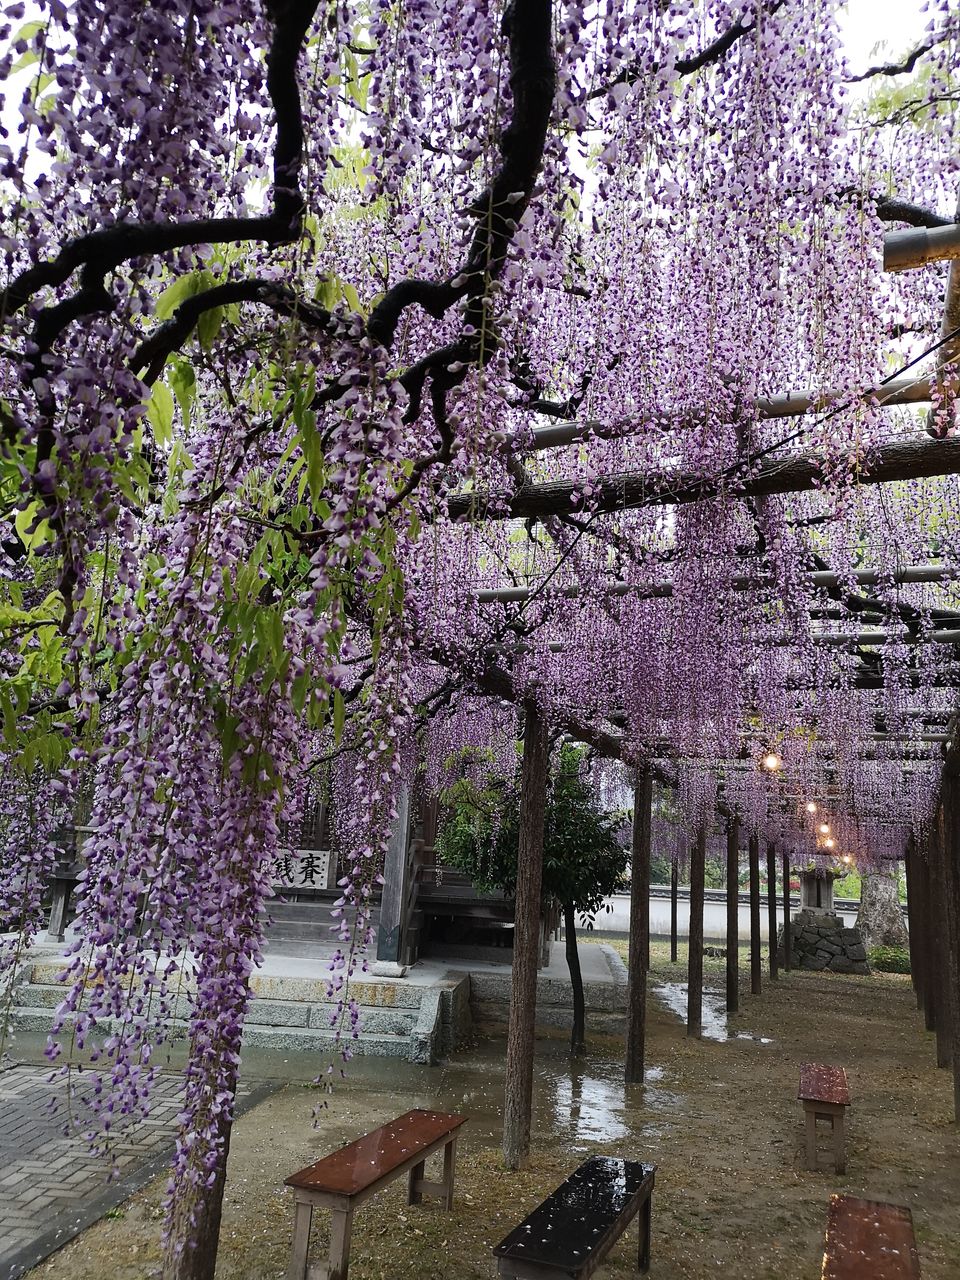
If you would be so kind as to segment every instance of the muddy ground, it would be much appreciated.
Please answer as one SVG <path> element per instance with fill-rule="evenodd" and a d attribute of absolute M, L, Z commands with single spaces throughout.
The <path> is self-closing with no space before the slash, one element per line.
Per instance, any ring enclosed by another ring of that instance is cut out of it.
<path fill-rule="evenodd" d="M 590 1151 L 618 1154 L 657 1163 L 652 1276 L 660 1280 L 737 1275 L 738 1280 L 814 1280 L 819 1274 L 827 1200 L 835 1189 L 906 1204 L 913 1210 L 924 1280 L 957 1280 L 960 1275 L 960 1130 L 951 1121 L 952 1082 L 934 1063 L 931 1037 L 924 1033 L 908 979 L 886 974 L 863 979 L 792 972 L 754 998 L 745 993 L 726 1042 L 686 1040 L 678 1017 L 652 999 L 647 1041 L 648 1083 L 625 1091 L 618 1043 L 594 1038 L 589 1057 L 571 1065 L 560 1040 L 541 1044 L 537 1064 L 533 1160 L 522 1174 L 503 1173 L 498 1154 L 503 1042 L 482 1038 L 444 1067 L 430 1069 L 358 1059 L 313 1128 L 310 1109 L 323 1096 L 302 1079 L 312 1068 L 302 1061 L 249 1061 L 249 1074 L 280 1074 L 290 1082 L 239 1121 L 234 1131 L 217 1280 L 281 1280 L 293 1222 L 284 1176 L 409 1107 L 427 1105 L 469 1114 L 458 1164 L 458 1201 L 451 1215 L 434 1206 L 405 1207 L 401 1180 L 357 1212 L 350 1272 L 352 1280 L 472 1280 L 496 1275 L 490 1249 Z M 157 1272 L 163 1179 L 30 1273 L 51 1280 L 132 1280 Z M 796 1099 L 798 1064 L 806 1059 L 844 1064 L 854 1100 L 848 1122 L 847 1174 L 804 1169 L 801 1111 Z M 599 1274 L 611 1280 L 637 1274 L 634 1227 Z M 653 982 L 677 981 L 682 974 L 655 945 Z M 720 965 L 708 963 L 708 984 L 720 990 Z M 326 1225 L 320 1212 L 314 1247 L 322 1250 Z"/>

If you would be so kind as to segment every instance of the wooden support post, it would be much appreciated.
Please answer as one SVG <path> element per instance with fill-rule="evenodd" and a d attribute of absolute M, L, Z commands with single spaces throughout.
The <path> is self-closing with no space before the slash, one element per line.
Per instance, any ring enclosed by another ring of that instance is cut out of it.
<path fill-rule="evenodd" d="M 924 1023 L 926 1031 L 933 1032 L 935 1028 L 936 1013 L 935 946 L 933 916 L 931 905 L 932 890 L 931 879 L 931 850 L 928 845 L 926 855 L 921 864 L 922 872 L 921 876 L 923 912 L 922 918 L 923 924 L 922 930 L 919 934 L 923 951 L 922 969 L 924 976 Z"/>
<path fill-rule="evenodd" d="M 47 939 L 51 941 L 64 941 L 67 926 L 68 910 L 72 886 L 72 882 L 63 876 L 56 876 L 53 881 L 51 908 L 47 928 Z"/>
<path fill-rule="evenodd" d="M 670 957 L 671 963 L 676 963 L 678 956 L 678 882 L 679 876 L 678 863 L 676 859 L 672 864 L 671 874 L 670 951 Z"/>
<path fill-rule="evenodd" d="M 788 852 L 784 852 L 782 856 L 782 881 L 784 932 L 784 969 L 788 972 L 792 967 L 792 943 L 791 920 L 790 881 L 790 861 Z"/>
<path fill-rule="evenodd" d="M 525 718 L 520 807 L 517 880 L 515 898 L 514 950 L 505 1075 L 503 1155 L 506 1168 L 516 1170 L 524 1166 L 529 1156 L 532 1094 L 544 831 L 548 766 L 548 723 L 533 696 L 524 699 Z"/>
<path fill-rule="evenodd" d="M 934 1004 L 934 1023 L 937 1067 L 948 1068 L 952 1061 L 953 1040 L 950 962 L 950 935 L 947 905 L 949 872 L 948 865 L 949 851 L 948 786 L 945 782 L 931 840 L 931 878 L 933 882 L 930 898 L 930 919 L 933 951 L 931 969 Z"/>
<path fill-rule="evenodd" d="M 922 1008 L 923 1003 L 922 984 L 922 953 L 916 928 L 918 901 L 918 891 L 916 861 L 917 857 L 915 843 L 911 835 L 905 857 L 905 870 L 907 893 L 908 936 L 912 985 L 914 990 L 918 1009 Z"/>
<path fill-rule="evenodd" d="M 771 980 L 778 980 L 777 943 L 777 935 L 778 915 L 776 885 L 776 851 L 774 842 L 767 842 L 767 885 L 769 952 L 769 971 Z"/>
<path fill-rule="evenodd" d="M 690 862 L 690 916 L 688 934 L 688 985 L 687 1036 L 699 1038 L 702 1031 L 703 940 L 704 883 L 706 847 L 706 824 L 699 828 L 691 853 Z"/>
<path fill-rule="evenodd" d="M 759 835 L 755 832 L 749 836 L 749 873 L 751 972 L 751 992 L 756 995 L 761 993 L 760 887 L 759 880 Z"/>
<path fill-rule="evenodd" d="M 726 1007 L 728 1012 L 738 1011 L 739 1003 L 739 854 L 740 824 L 738 815 L 734 815 L 729 821 L 727 831 L 726 888 Z"/>
<path fill-rule="evenodd" d="M 626 1052 L 625 1061 L 625 1079 L 627 1083 L 643 1083 L 644 1074 L 646 991 L 649 962 L 649 911 L 652 797 L 652 778 L 649 766 L 637 770 L 634 798 L 630 918 L 629 927 Z"/>
<path fill-rule="evenodd" d="M 945 911 L 945 996 L 948 1009 L 949 1055 L 953 1071 L 954 1095 L 954 1119 L 960 1124 L 960 796 L 958 792 L 957 763 L 952 755 L 942 781 L 941 802 L 943 811 L 942 894 Z"/>
<path fill-rule="evenodd" d="M 384 861 L 383 875 L 384 881 L 381 899 L 380 918 L 378 931 L 376 960 L 381 972 L 404 969 L 404 931 L 406 923 L 406 910 L 410 893 L 409 825 L 410 821 L 410 792 L 408 786 L 402 785 L 398 800 L 396 818 Z"/>

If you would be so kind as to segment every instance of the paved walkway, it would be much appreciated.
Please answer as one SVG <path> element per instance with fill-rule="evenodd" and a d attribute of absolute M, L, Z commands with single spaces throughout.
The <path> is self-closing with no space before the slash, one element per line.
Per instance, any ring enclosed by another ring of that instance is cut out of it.
<path fill-rule="evenodd" d="M 179 1074 L 161 1075 L 153 1089 L 152 1116 L 129 1132 L 114 1148 L 119 1176 L 110 1182 L 108 1161 L 91 1155 L 82 1137 L 64 1137 L 65 1093 L 63 1080 L 52 1080 L 49 1066 L 15 1065 L 0 1070 L 0 1280 L 14 1280 L 135 1192 L 166 1166 L 171 1155 L 182 1086 Z M 239 1089 L 239 1110 L 247 1109 L 277 1086 L 246 1083 Z"/>

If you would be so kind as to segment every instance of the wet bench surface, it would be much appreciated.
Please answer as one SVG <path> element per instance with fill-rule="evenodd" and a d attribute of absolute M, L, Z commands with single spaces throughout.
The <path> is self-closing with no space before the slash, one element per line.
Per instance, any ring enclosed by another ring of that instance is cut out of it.
<path fill-rule="evenodd" d="M 466 1116 L 416 1109 L 402 1115 L 284 1180 L 294 1190 L 295 1210 L 294 1236 L 286 1280 L 304 1280 L 308 1273 L 309 1236 L 314 1207 L 324 1207 L 332 1210 L 329 1262 L 310 1265 L 308 1275 L 329 1280 L 347 1280 L 353 1212 L 357 1206 L 395 1178 L 408 1172 L 408 1204 L 420 1203 L 425 1193 L 439 1195 L 448 1211 L 453 1206 L 456 1142 Z M 427 1181 L 424 1176 L 426 1159 L 443 1149 L 443 1176 L 440 1182 Z"/>
<path fill-rule="evenodd" d="M 821 1280 L 917 1280 L 921 1274 L 910 1209 L 906 1207 L 839 1194 L 833 1196 L 830 1202 Z"/>
<path fill-rule="evenodd" d="M 499 1261 L 497 1274 L 507 1277 L 563 1277 L 584 1278 L 593 1274 L 638 1212 L 642 1210 L 638 1263 L 640 1271 L 649 1270 L 651 1201 L 656 1166 L 614 1157 L 593 1156 L 583 1164 L 493 1250 Z"/>
<path fill-rule="evenodd" d="M 845 1112 L 851 1101 L 845 1072 L 842 1067 L 813 1063 L 803 1063 L 800 1068 L 800 1079 L 798 1097 L 804 1108 L 807 1167 L 813 1171 L 819 1168 L 817 1141 L 817 1120 L 821 1119 L 830 1123 L 833 1140 L 835 1171 L 839 1174 L 845 1173 Z"/>
<path fill-rule="evenodd" d="M 850 1102 L 849 1090 L 844 1068 L 822 1064 L 805 1063 L 801 1064 L 798 1097 L 801 1101 L 822 1102 L 837 1106 L 848 1106 Z"/>

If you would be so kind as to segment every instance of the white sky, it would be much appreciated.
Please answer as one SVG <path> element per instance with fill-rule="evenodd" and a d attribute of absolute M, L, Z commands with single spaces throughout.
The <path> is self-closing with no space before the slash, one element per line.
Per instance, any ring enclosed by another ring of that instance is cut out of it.
<path fill-rule="evenodd" d="M 840 15 L 841 29 L 854 74 L 863 70 L 877 61 L 889 61 L 906 52 L 918 42 L 925 26 L 921 10 L 922 0 L 850 0 Z M 875 46 L 884 45 L 878 58 L 873 57 Z"/>

